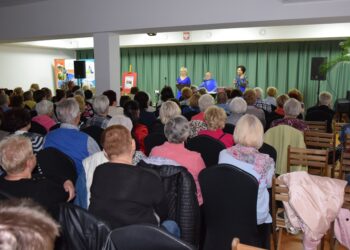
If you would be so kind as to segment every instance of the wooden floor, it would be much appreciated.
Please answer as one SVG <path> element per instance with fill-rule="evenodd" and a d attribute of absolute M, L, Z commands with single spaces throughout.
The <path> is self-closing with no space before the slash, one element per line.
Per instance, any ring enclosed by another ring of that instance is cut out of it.
<path fill-rule="evenodd" d="M 302 234 L 296 235 L 287 234 L 284 230 L 284 232 L 282 240 L 281 250 L 303 250 L 302 241 Z M 329 243 L 329 238 L 326 237 L 324 250 L 331 250 Z M 339 244 L 333 249 L 336 250 L 346 250 L 346 248 L 339 245 Z"/>

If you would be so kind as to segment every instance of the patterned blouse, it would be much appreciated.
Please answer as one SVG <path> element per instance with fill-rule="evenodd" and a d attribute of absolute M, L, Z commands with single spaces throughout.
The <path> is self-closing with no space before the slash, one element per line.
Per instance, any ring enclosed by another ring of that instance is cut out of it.
<path fill-rule="evenodd" d="M 275 120 L 271 123 L 271 127 L 270 128 L 280 125 L 288 125 L 294 128 L 303 132 L 309 129 L 306 123 L 302 120 L 295 118 L 283 118 L 281 119 Z"/>

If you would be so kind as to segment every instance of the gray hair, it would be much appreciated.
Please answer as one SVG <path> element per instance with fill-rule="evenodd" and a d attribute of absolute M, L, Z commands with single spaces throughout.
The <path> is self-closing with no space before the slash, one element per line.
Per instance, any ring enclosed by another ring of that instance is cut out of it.
<path fill-rule="evenodd" d="M 67 98 L 58 103 L 56 109 L 57 117 L 60 122 L 65 123 L 74 124 L 74 120 L 78 117 L 80 116 L 80 111 L 78 102 L 73 98 Z"/>
<path fill-rule="evenodd" d="M 257 100 L 258 99 L 262 99 L 263 97 L 263 89 L 259 87 L 255 87 L 254 90 L 256 93 Z"/>
<path fill-rule="evenodd" d="M 232 113 L 237 114 L 245 114 L 247 110 L 247 104 L 245 100 L 241 97 L 236 97 L 234 98 L 233 98 L 229 105 L 229 108 Z"/>
<path fill-rule="evenodd" d="M 9 96 L 8 95 L 3 93 L 4 94 L 0 94 L 0 105 L 4 105 L 9 103 Z"/>
<path fill-rule="evenodd" d="M 205 94 L 201 96 L 198 101 L 198 104 L 201 112 L 203 112 L 208 108 L 213 105 L 214 105 L 215 101 L 213 97 L 209 94 Z"/>
<path fill-rule="evenodd" d="M 116 115 L 112 117 L 108 123 L 107 126 L 108 127 L 115 125 L 121 125 L 128 129 L 131 133 L 133 126 L 131 119 L 123 115 Z"/>
<path fill-rule="evenodd" d="M 181 110 L 177 104 L 175 102 L 171 101 L 167 101 L 163 103 L 162 104 L 159 111 L 159 113 L 160 119 L 163 124 L 166 124 L 171 118 L 176 116 L 181 115 Z"/>
<path fill-rule="evenodd" d="M 43 100 L 36 104 L 35 109 L 37 111 L 38 115 L 48 115 L 52 114 L 53 110 L 53 103 L 51 101 L 45 100 Z"/>
<path fill-rule="evenodd" d="M 74 95 L 78 95 L 83 97 L 84 99 L 85 97 L 85 95 L 83 90 L 79 89 L 75 91 L 74 94 Z"/>
<path fill-rule="evenodd" d="M 103 95 L 98 95 L 100 96 L 96 96 L 93 101 L 93 108 L 96 114 L 97 113 L 99 115 L 107 114 L 108 113 L 109 105 L 109 100 L 107 96 Z"/>
<path fill-rule="evenodd" d="M 332 101 L 332 96 L 329 92 L 325 91 L 324 91 L 320 93 L 319 96 L 319 104 L 321 105 L 330 106 Z"/>
<path fill-rule="evenodd" d="M 288 116 L 295 117 L 295 118 L 300 114 L 302 110 L 301 103 L 297 100 L 293 98 L 289 98 L 285 103 L 283 108 L 284 108 L 285 115 Z"/>
<path fill-rule="evenodd" d="M 164 129 L 164 133 L 166 137 L 169 142 L 178 144 L 182 143 L 186 141 L 190 133 L 190 128 L 188 120 L 184 117 L 180 115 L 172 118 L 166 123 Z"/>

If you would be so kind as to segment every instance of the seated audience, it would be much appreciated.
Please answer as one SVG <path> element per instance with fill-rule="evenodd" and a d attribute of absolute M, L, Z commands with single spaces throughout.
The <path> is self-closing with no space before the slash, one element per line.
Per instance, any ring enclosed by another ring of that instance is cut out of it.
<path fill-rule="evenodd" d="M 308 129 L 308 127 L 306 123 L 302 120 L 297 118 L 301 111 L 301 103 L 297 100 L 293 98 L 291 98 L 285 102 L 284 107 L 284 114 L 285 112 L 284 118 L 276 120 L 274 120 L 271 124 L 271 128 L 280 125 L 288 125 L 293 127 L 303 132 Z"/>
<path fill-rule="evenodd" d="M 96 96 L 93 101 L 93 105 L 94 115 L 92 118 L 88 119 L 86 123 L 86 127 L 92 126 L 96 126 L 105 129 L 110 119 L 110 117 L 108 117 L 109 107 L 110 102 L 107 96 L 103 95 L 99 95 L 101 96 Z"/>
<path fill-rule="evenodd" d="M 35 109 L 37 113 L 37 116 L 33 117 L 32 120 L 33 121 L 38 123 L 43 126 L 46 130 L 48 132 L 49 132 L 51 127 L 57 124 L 56 123 L 52 118 L 53 114 L 54 114 L 53 109 L 53 104 L 51 101 L 43 100 L 41 102 L 36 104 Z"/>
<path fill-rule="evenodd" d="M 306 119 L 306 120 L 313 121 L 328 121 L 328 126 L 331 128 L 333 118 L 336 112 L 331 109 L 332 101 L 332 95 L 328 92 L 324 91 L 319 94 L 319 98 L 318 105 L 312 107 L 307 110 Z"/>
<path fill-rule="evenodd" d="M 248 105 L 247 108 L 246 114 L 250 114 L 254 115 L 260 120 L 264 127 L 265 127 L 266 124 L 265 115 L 264 111 L 262 109 L 258 108 L 255 106 L 257 98 L 256 96 L 256 92 L 252 89 L 248 89 L 244 92 L 243 97 L 247 104 Z"/>
<path fill-rule="evenodd" d="M 236 145 L 220 152 L 219 163 L 230 164 L 254 176 L 259 181 L 259 187 L 257 201 L 257 226 L 266 223 L 272 223 L 272 218 L 269 212 L 269 194 L 267 188 L 271 187 L 275 169 L 275 164 L 273 159 L 269 155 L 260 153 L 258 150 L 263 144 L 264 129 L 262 125 L 255 116 L 247 114 L 242 117 L 237 124 L 234 133 L 234 138 Z"/>
<path fill-rule="evenodd" d="M 45 95 L 45 99 L 51 101 L 52 97 L 52 93 L 50 89 L 46 87 L 44 87 L 40 90 L 44 91 Z"/>
<path fill-rule="evenodd" d="M 134 96 L 139 92 L 139 88 L 137 87 L 131 87 L 130 91 L 130 95 L 129 95 L 132 101 L 133 99 L 134 101 Z"/>
<path fill-rule="evenodd" d="M 222 142 L 227 148 L 233 146 L 234 144 L 233 135 L 224 132 L 223 129 L 225 126 L 227 117 L 226 113 L 223 109 L 216 106 L 213 106 L 208 108 L 205 112 L 204 117 L 206 123 L 208 127 L 208 130 L 203 130 L 198 133 L 200 135 L 206 135 L 218 140 Z"/>
<path fill-rule="evenodd" d="M 228 101 L 228 97 L 226 93 L 227 92 L 218 92 L 216 97 L 217 101 L 217 104 L 216 105 L 221 108 L 227 113 L 225 114 L 229 114 L 230 113 L 229 106 L 227 103 Z"/>
<path fill-rule="evenodd" d="M 83 116 L 83 115 L 85 111 L 85 106 L 86 108 L 84 97 L 83 97 L 80 95 L 74 95 L 73 97 L 77 102 L 79 106 L 79 111 L 81 115 L 80 120 L 79 126 L 77 127 L 84 127 L 86 123 L 87 119 L 87 118 Z"/>
<path fill-rule="evenodd" d="M 31 91 L 27 91 L 23 93 L 24 104 L 25 108 L 30 109 L 28 110 L 33 110 L 35 107 L 36 103 L 33 98 L 33 92 Z"/>
<path fill-rule="evenodd" d="M 302 114 L 304 113 L 304 107 L 303 96 L 301 92 L 297 89 L 292 89 L 288 92 L 288 96 L 291 98 L 293 98 L 297 100 L 301 103 L 301 112 L 298 118 L 303 118 Z"/>
<path fill-rule="evenodd" d="M 207 90 L 203 88 L 199 89 L 198 88 L 198 92 L 201 96 L 202 95 L 208 94 Z"/>
<path fill-rule="evenodd" d="M 21 87 L 16 87 L 13 91 L 13 96 L 23 96 L 24 91 L 23 90 Z"/>
<path fill-rule="evenodd" d="M 266 91 L 267 96 L 265 100 L 264 100 L 266 104 L 276 107 L 277 107 L 276 97 L 277 95 L 277 89 L 274 87 L 268 87 Z"/>
<path fill-rule="evenodd" d="M 175 98 L 173 90 L 170 86 L 165 86 L 161 89 L 160 94 L 160 100 L 158 104 L 157 103 L 157 107 L 160 107 L 162 103 L 168 101 L 170 99 Z"/>
<path fill-rule="evenodd" d="M 200 94 L 196 93 L 194 94 L 193 94 L 189 100 L 189 105 L 182 108 L 182 114 L 184 115 L 189 119 L 193 117 L 188 117 L 186 114 L 194 116 L 193 115 L 200 113 L 199 105 L 198 100 L 199 102 Z"/>
<path fill-rule="evenodd" d="M 41 90 L 36 90 L 38 91 L 33 92 L 33 98 L 36 103 L 38 103 L 43 100 L 46 99 L 46 95 L 45 91 Z"/>
<path fill-rule="evenodd" d="M 76 185 L 77 193 L 77 197 L 75 200 L 75 204 L 79 205 L 85 208 L 87 207 L 86 200 L 85 177 L 82 161 L 89 156 L 101 150 L 95 140 L 86 134 L 79 131 L 78 125 L 80 121 L 80 117 L 79 106 L 77 102 L 74 98 L 68 98 L 58 103 L 56 111 L 58 120 L 61 122 L 60 128 L 53 130 L 46 135 L 44 146 L 45 148 L 52 147 L 57 149 L 64 153 L 74 161 L 78 177 Z"/>
<path fill-rule="evenodd" d="M 203 121 L 204 123 L 204 113 L 209 107 L 214 105 L 214 98 L 209 94 L 204 94 L 203 96 L 202 94 L 198 101 L 198 103 L 200 111 L 201 112 L 196 115 L 194 115 L 191 119 L 192 121 L 195 120 Z"/>
<path fill-rule="evenodd" d="M 262 109 L 267 112 L 269 113 L 273 110 L 272 109 L 271 105 L 266 103 L 263 99 L 263 90 L 259 87 L 255 87 L 254 90 L 256 94 L 256 101 L 255 106 L 258 108 Z"/>
<path fill-rule="evenodd" d="M 84 89 L 85 102 L 90 103 L 92 106 L 93 93 L 90 89 L 86 89 L 85 91 Z"/>
<path fill-rule="evenodd" d="M 9 106 L 10 102 L 9 97 L 7 94 L 3 93 L 1 93 L 0 96 L 0 107 L 1 111 L 5 113 L 6 112 L 11 109 Z"/>
<path fill-rule="evenodd" d="M 144 141 L 145 137 L 149 134 L 149 131 L 146 125 L 142 124 L 139 122 L 140 118 L 140 110 L 138 102 L 133 100 L 129 100 L 131 101 L 126 102 L 124 106 L 124 115 L 128 117 L 132 121 L 133 125 L 132 134 L 136 142 L 137 148 L 138 149 L 144 153 L 145 153 L 145 148 Z"/>
<path fill-rule="evenodd" d="M 32 83 L 30 87 L 30 91 L 34 92 L 40 89 L 39 84 L 36 83 Z"/>
<path fill-rule="evenodd" d="M 123 108 L 121 107 L 117 107 L 117 95 L 115 91 L 111 90 L 106 90 L 108 91 L 103 92 L 103 95 L 107 96 L 109 100 L 109 107 L 108 114 L 111 118 L 112 117 L 116 115 L 123 115 Z"/>
<path fill-rule="evenodd" d="M 162 104 L 159 111 L 159 119 L 154 125 L 151 132 L 153 133 L 164 134 L 164 125 L 172 118 L 176 116 L 181 115 L 181 111 L 179 107 L 175 102 L 171 101 L 167 101 L 163 103 Z"/>
<path fill-rule="evenodd" d="M 234 97 L 236 98 L 233 98 L 229 105 L 230 113 L 232 113 L 228 116 L 227 120 L 227 124 L 228 123 L 235 125 L 242 116 L 246 113 L 247 109 L 247 104 L 245 100 L 243 98 L 239 97 Z"/>
<path fill-rule="evenodd" d="M 24 100 L 22 95 L 12 95 L 10 98 L 10 107 L 13 108 L 24 108 Z"/>
<path fill-rule="evenodd" d="M 36 166 L 36 158 L 33 152 L 30 140 L 23 136 L 14 135 L 4 139 L 0 143 L 0 162 L 2 167 L 6 173 L 5 177 L 0 177 L 0 190 L 13 197 L 20 198 L 30 198 L 39 203 L 51 213 L 56 214 L 59 203 L 72 200 L 75 194 L 74 186 L 71 180 L 66 180 L 62 183 L 55 182 L 42 176 L 33 176 L 32 172 Z"/>
<path fill-rule="evenodd" d="M 188 106 L 189 104 L 189 100 L 193 94 L 192 89 L 188 87 L 184 87 L 181 91 L 180 104 L 182 106 Z"/>
<path fill-rule="evenodd" d="M 121 97 L 119 103 L 120 103 L 120 107 L 123 108 L 124 108 L 125 103 L 131 100 L 130 96 L 126 95 L 122 96 Z"/>
<path fill-rule="evenodd" d="M 241 97 L 243 96 L 243 92 L 242 94 L 241 90 L 237 89 L 232 89 L 232 91 L 230 93 L 229 99 L 232 99 L 236 97 Z"/>
<path fill-rule="evenodd" d="M 59 102 L 63 99 L 66 98 L 66 94 L 64 90 L 58 89 L 56 89 L 56 94 L 52 99 L 53 103 L 55 103 Z"/>
<path fill-rule="evenodd" d="M 134 99 L 136 101 L 139 103 L 140 111 L 140 115 L 139 122 L 142 124 L 146 125 L 149 130 L 151 129 L 153 125 L 156 121 L 156 118 L 153 112 L 151 112 L 147 111 L 147 110 L 149 106 L 149 100 L 150 102 L 149 96 L 146 92 L 140 91 L 135 94 Z"/>
<path fill-rule="evenodd" d="M 185 117 L 181 116 L 176 116 L 168 121 L 165 125 L 164 132 L 166 137 L 168 141 L 162 145 L 153 148 L 150 154 L 151 157 L 161 157 L 169 159 L 175 161 L 180 165 L 186 168 L 192 175 L 196 184 L 197 190 L 197 196 L 199 204 L 201 205 L 203 204 L 203 200 L 200 187 L 198 180 L 198 176 L 201 171 L 205 168 L 205 164 L 200 154 L 196 152 L 192 151 L 186 149 L 184 143 L 187 139 L 189 135 L 190 131 L 189 123 Z"/>
<path fill-rule="evenodd" d="M 271 112 L 267 118 L 267 123 L 266 127 L 267 129 L 270 128 L 272 121 L 276 120 L 281 119 L 285 116 L 285 113 L 283 107 L 285 103 L 289 98 L 289 96 L 285 94 L 278 96 L 276 100 L 277 108 L 273 111 Z"/>
<path fill-rule="evenodd" d="M 129 131 L 124 127 L 120 125 L 114 125 L 105 130 L 102 137 L 102 144 L 106 155 L 109 161 L 97 167 L 94 173 L 91 188 L 91 199 L 89 211 L 96 216 L 109 223 L 112 229 L 129 225 L 147 223 L 157 225 L 160 223 L 159 218 L 156 214 L 157 206 L 162 202 L 164 195 L 164 191 L 161 179 L 157 174 L 142 168 L 131 165 L 135 149 L 135 144 Z M 168 214 L 166 210 L 164 214 Z"/>
<path fill-rule="evenodd" d="M 0 249 L 5 250 L 26 249 L 30 250 L 34 249 L 41 250 L 54 250 L 55 242 L 56 237 L 59 235 L 59 226 L 42 208 L 32 201 L 25 199 L 12 199 L 14 200 L 2 201 L 0 205 Z"/>
<path fill-rule="evenodd" d="M 10 110 L 4 114 L 4 121 L 2 125 L 2 129 L 11 133 L 13 133 L 16 135 L 22 135 L 29 138 L 31 140 L 34 153 L 36 153 L 42 149 L 44 141 L 44 137 L 38 134 L 34 133 L 28 132 L 31 127 L 31 117 L 30 112 L 26 109 L 12 109 Z"/>
<path fill-rule="evenodd" d="M 0 113 L 0 141 L 5 138 L 5 137 L 9 135 L 9 132 L 5 131 L 2 129 L 2 125 L 4 117 L 4 115 L 1 111 Z M 0 169 L 0 177 L 2 172 Z"/>
<path fill-rule="evenodd" d="M 86 101 L 85 92 L 80 89 L 79 89 L 74 92 L 74 97 L 79 104 L 81 115 L 81 122 L 85 123 L 88 119 L 92 118 L 94 114 L 92 103 Z"/>

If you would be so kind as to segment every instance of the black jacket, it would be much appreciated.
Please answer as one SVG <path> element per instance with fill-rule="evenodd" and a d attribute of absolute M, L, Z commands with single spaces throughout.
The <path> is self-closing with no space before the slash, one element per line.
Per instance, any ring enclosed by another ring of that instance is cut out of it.
<path fill-rule="evenodd" d="M 181 239 L 193 245 L 197 245 L 199 240 L 200 212 L 196 192 L 196 186 L 192 176 L 185 168 L 178 166 L 162 165 L 160 166 L 148 164 L 143 161 L 140 161 L 139 166 L 144 168 L 156 170 L 161 177 L 164 188 L 167 205 L 169 210 L 168 215 L 168 219 L 176 221 L 181 230 Z"/>

